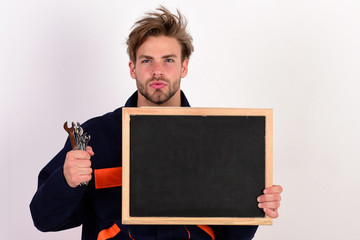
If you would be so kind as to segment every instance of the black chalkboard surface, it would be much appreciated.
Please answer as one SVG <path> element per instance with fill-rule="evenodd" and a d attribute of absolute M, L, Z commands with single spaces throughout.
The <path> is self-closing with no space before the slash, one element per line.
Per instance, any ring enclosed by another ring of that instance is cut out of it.
<path fill-rule="evenodd" d="M 129 224 L 271 224 L 271 220 L 257 206 L 257 198 L 265 187 L 271 185 L 272 111 L 255 109 L 208 109 L 186 108 L 123 108 L 123 115 L 123 222 Z"/>

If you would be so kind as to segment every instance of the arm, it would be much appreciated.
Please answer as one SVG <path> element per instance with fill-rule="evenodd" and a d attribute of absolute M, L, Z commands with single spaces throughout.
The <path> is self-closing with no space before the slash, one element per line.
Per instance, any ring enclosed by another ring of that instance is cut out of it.
<path fill-rule="evenodd" d="M 77 160 L 82 163 L 82 160 L 76 158 L 77 154 L 83 154 L 87 152 L 89 156 L 88 161 L 90 161 L 90 155 L 93 154 L 86 151 L 70 151 L 71 147 L 69 143 L 67 143 L 62 151 L 43 168 L 39 175 L 38 182 L 38 189 L 34 196 L 30 205 L 30 208 L 34 223 L 37 228 L 42 231 L 56 231 L 70 228 L 78 226 L 82 223 L 82 219 L 84 215 L 83 203 L 86 187 L 79 187 L 72 182 L 72 180 L 81 182 L 86 179 L 80 177 L 76 180 L 76 165 L 72 164 Z"/>

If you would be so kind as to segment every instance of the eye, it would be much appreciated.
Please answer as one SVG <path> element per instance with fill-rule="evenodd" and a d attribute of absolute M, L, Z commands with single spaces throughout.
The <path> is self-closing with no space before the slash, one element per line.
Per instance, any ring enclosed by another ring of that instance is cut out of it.
<path fill-rule="evenodd" d="M 165 62 L 174 62 L 174 60 L 172 59 L 166 59 Z"/>
<path fill-rule="evenodd" d="M 148 59 L 144 59 L 146 60 L 141 61 L 141 63 L 149 63 L 151 61 Z"/>

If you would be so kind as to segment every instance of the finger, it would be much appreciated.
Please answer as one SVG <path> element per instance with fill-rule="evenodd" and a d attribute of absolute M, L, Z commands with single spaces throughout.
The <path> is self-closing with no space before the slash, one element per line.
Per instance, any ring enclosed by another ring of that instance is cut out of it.
<path fill-rule="evenodd" d="M 91 157 L 91 156 L 87 151 L 81 150 L 74 150 L 76 155 L 75 154 L 75 158 L 80 159 L 90 159 Z"/>
<path fill-rule="evenodd" d="M 86 149 L 86 151 L 91 155 L 89 156 L 94 156 L 94 154 L 93 150 L 91 146 L 87 146 Z"/>
<path fill-rule="evenodd" d="M 74 162 L 74 166 L 80 168 L 90 168 L 91 166 L 91 161 L 87 159 L 76 159 Z"/>
<path fill-rule="evenodd" d="M 267 209 L 265 208 L 278 209 L 280 206 L 280 202 L 273 201 L 275 202 L 263 202 L 258 204 L 258 207 L 260 208 Z"/>
<path fill-rule="evenodd" d="M 277 218 L 279 215 L 278 211 L 276 210 L 278 209 L 275 209 L 265 208 L 264 211 L 266 215 L 272 218 Z"/>
<path fill-rule="evenodd" d="M 274 185 L 272 186 L 267 188 L 263 191 L 265 195 L 266 194 L 278 194 L 282 193 L 283 189 L 280 185 Z"/>
<path fill-rule="evenodd" d="M 72 160 L 81 159 L 90 159 L 90 155 L 87 151 L 79 150 L 72 150 L 68 152 L 66 156 L 66 159 Z"/>
<path fill-rule="evenodd" d="M 257 198 L 258 203 L 259 202 L 263 202 L 278 201 L 280 202 L 281 201 L 281 197 L 280 194 L 268 194 L 266 195 L 262 195 Z"/>
<path fill-rule="evenodd" d="M 74 171 L 69 174 L 68 174 L 67 178 L 71 184 L 76 186 L 80 184 L 81 182 L 88 181 L 92 178 L 92 174 L 91 176 L 92 170 L 90 169 L 82 169 Z"/>
<path fill-rule="evenodd" d="M 84 175 L 83 174 L 82 179 L 79 184 L 83 182 L 88 182 L 92 179 L 92 175 Z"/>
<path fill-rule="evenodd" d="M 93 171 L 92 168 L 80 168 L 77 170 L 77 174 L 80 175 L 91 175 Z"/>
<path fill-rule="evenodd" d="M 92 178 L 92 175 L 81 175 L 76 178 L 76 183 L 75 185 L 77 186 L 81 183 L 85 182 L 89 182 Z"/>

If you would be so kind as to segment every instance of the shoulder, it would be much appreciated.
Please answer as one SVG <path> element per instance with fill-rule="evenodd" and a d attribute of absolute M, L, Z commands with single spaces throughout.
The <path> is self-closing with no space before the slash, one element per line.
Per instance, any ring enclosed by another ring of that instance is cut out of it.
<path fill-rule="evenodd" d="M 86 128 L 90 128 L 102 126 L 104 124 L 121 123 L 122 121 L 122 107 L 121 107 L 111 112 L 109 112 L 101 116 L 98 116 L 90 119 L 83 123 L 82 126 Z"/>
<path fill-rule="evenodd" d="M 91 135 L 97 135 L 103 133 L 118 133 L 122 128 L 122 107 L 121 107 L 111 112 L 109 112 L 101 116 L 95 117 L 90 119 L 84 123 L 82 125 L 83 129 Z"/>

